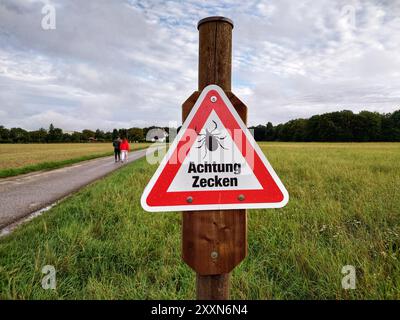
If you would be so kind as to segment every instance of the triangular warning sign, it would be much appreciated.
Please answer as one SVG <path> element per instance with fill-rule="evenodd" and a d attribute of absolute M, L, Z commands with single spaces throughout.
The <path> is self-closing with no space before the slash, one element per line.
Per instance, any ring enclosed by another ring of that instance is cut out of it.
<path fill-rule="evenodd" d="M 148 211 L 177 211 L 210 210 L 256 208 L 276 208 L 283 207 L 288 201 L 289 196 L 285 188 L 223 90 L 215 85 L 209 85 L 202 92 L 154 175 L 145 189 L 141 199 L 142 207 Z"/>

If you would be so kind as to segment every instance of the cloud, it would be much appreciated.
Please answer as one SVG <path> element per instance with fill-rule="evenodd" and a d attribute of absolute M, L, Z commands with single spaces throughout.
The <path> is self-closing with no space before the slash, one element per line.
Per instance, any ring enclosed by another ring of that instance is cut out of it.
<path fill-rule="evenodd" d="M 51 122 L 67 130 L 80 130 L 84 128 L 109 130 L 116 127 L 167 125 L 169 121 L 180 121 L 181 104 L 197 87 L 198 33 L 196 25 L 201 18 L 212 15 L 223 15 L 234 19 L 233 90 L 249 106 L 249 124 L 282 122 L 299 117 L 307 117 L 317 113 L 345 109 L 390 112 L 400 107 L 400 4 L 394 1 L 314 1 L 304 0 L 295 2 L 287 0 L 265 1 L 145 1 L 123 0 L 116 1 L 98 0 L 78 1 L 3 0 L 0 5 L 0 123 L 8 127 L 21 126 L 31 130 L 46 126 Z M 56 30 L 41 29 L 42 7 L 48 3 L 56 7 Z"/>

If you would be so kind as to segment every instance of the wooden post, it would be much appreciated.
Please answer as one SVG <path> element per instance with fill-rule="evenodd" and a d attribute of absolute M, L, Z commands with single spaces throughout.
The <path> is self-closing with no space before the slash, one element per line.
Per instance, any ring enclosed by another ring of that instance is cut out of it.
<path fill-rule="evenodd" d="M 183 212 L 182 241 L 182 250 L 183 260 L 196 271 L 197 275 L 196 285 L 197 299 L 206 300 L 225 300 L 229 298 L 229 285 L 230 273 L 245 257 L 247 253 L 247 221 L 246 210 L 239 210 L 199 211 Z M 199 33 L 199 66 L 198 91 L 194 92 L 182 106 L 182 116 L 184 121 L 198 98 L 200 93 L 207 85 L 216 84 L 224 90 L 243 121 L 247 123 L 247 108 L 231 91 L 232 45 L 232 37 L 233 21 L 223 17 L 210 17 L 199 21 L 198 25 Z"/>

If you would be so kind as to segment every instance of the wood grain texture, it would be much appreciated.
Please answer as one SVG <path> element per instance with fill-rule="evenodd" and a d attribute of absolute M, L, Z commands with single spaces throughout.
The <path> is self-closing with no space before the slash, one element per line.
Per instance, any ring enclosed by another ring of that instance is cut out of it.
<path fill-rule="evenodd" d="M 202 24 L 199 28 L 199 67 L 198 72 L 199 76 L 198 81 L 198 87 L 201 92 L 208 84 L 216 84 L 221 87 L 224 91 L 231 91 L 231 77 L 232 55 L 232 25 L 226 22 L 220 21 L 215 21 Z"/>
<path fill-rule="evenodd" d="M 215 210 L 213 211 L 200 211 L 182 212 L 182 258 L 189 266 L 197 272 L 196 286 L 198 299 L 229 299 L 229 283 L 230 273 L 245 257 L 247 253 L 247 217 L 246 210 Z M 210 21 L 199 25 L 199 70 L 198 89 L 182 104 L 182 120 L 185 121 L 201 92 L 207 85 L 216 84 L 224 90 L 243 121 L 247 123 L 247 108 L 231 91 L 232 45 L 232 24 L 220 20 L 216 21 Z"/>
<path fill-rule="evenodd" d="M 230 281 L 230 275 L 228 272 L 227 274 L 207 276 L 204 276 L 197 274 L 196 281 L 197 300 L 224 300 L 229 297 Z"/>
<path fill-rule="evenodd" d="M 200 275 L 213 275 L 229 273 L 247 256 L 247 217 L 246 210 L 242 209 L 240 210 L 198 211 L 183 212 L 182 231 L 182 250 L 183 260 Z M 244 122 L 247 122 L 247 108 L 242 101 L 235 96 L 232 92 L 226 92 L 227 95 L 234 107 Z M 200 91 L 195 91 L 182 105 L 183 122 L 190 112 L 200 94 Z M 213 259 L 210 255 L 214 252 L 218 252 L 218 257 Z"/>

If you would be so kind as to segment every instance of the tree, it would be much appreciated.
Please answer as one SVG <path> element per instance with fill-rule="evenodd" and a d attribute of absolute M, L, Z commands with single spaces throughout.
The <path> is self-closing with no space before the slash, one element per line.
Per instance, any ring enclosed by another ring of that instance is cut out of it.
<path fill-rule="evenodd" d="M 62 129 L 58 128 L 55 128 L 54 131 L 54 142 L 62 142 L 63 137 L 63 133 Z"/>
<path fill-rule="evenodd" d="M 82 140 L 82 134 L 79 132 L 74 132 L 71 136 L 71 142 L 82 142 L 83 138 Z"/>
<path fill-rule="evenodd" d="M 305 141 L 306 131 L 306 124 L 307 124 L 304 119 L 295 119 L 297 120 L 292 120 L 284 124 L 277 126 L 277 130 L 276 131 L 277 135 L 277 139 L 283 141 Z"/>
<path fill-rule="evenodd" d="M 62 138 L 62 142 L 72 142 L 72 137 L 71 135 L 67 133 L 63 133 Z"/>
<path fill-rule="evenodd" d="M 53 124 L 51 122 L 47 135 L 47 142 L 61 142 L 63 137 L 63 133 L 62 129 L 58 128 L 55 128 Z"/>
<path fill-rule="evenodd" d="M 114 128 L 112 134 L 112 140 L 113 140 L 117 139 L 119 135 L 119 131 L 118 130 Z"/>
<path fill-rule="evenodd" d="M 87 129 L 84 129 L 82 132 L 82 133 L 81 137 L 83 141 L 89 141 L 90 138 L 94 138 L 95 136 L 95 132 L 91 130 Z"/>
<path fill-rule="evenodd" d="M 262 125 L 259 125 L 255 127 L 251 127 L 250 129 L 253 130 L 254 139 L 257 141 L 265 141 L 265 139 L 266 127 Z"/>
<path fill-rule="evenodd" d="M 127 129 L 119 129 L 119 137 L 122 138 L 128 138 Z"/>
<path fill-rule="evenodd" d="M 12 142 L 10 138 L 10 130 L 9 130 L 3 126 L 0 126 L 0 143 L 3 143 Z"/>
<path fill-rule="evenodd" d="M 378 141 L 381 139 L 382 131 L 382 117 L 380 114 L 376 112 L 363 111 L 358 114 L 358 116 L 361 120 L 363 124 L 362 127 L 363 133 L 360 135 L 362 136 L 362 140 L 360 141 Z"/>
<path fill-rule="evenodd" d="M 47 132 L 44 128 L 40 128 L 39 130 L 29 132 L 30 137 L 30 141 L 33 142 L 40 143 L 44 143 L 46 142 Z"/>
<path fill-rule="evenodd" d="M 51 123 L 49 127 L 49 129 L 47 135 L 47 141 L 49 142 L 53 142 L 54 140 L 54 125 Z"/>
<path fill-rule="evenodd" d="M 10 131 L 10 139 L 15 143 L 25 143 L 29 142 L 29 136 L 27 131 L 21 128 L 12 128 Z"/>
<path fill-rule="evenodd" d="M 400 110 L 397 110 L 391 114 L 390 119 L 392 123 L 393 128 L 392 135 L 392 141 L 400 141 Z"/>
<path fill-rule="evenodd" d="M 132 141 L 142 141 L 144 140 L 143 129 L 141 128 L 137 128 L 133 127 L 135 128 L 130 128 L 127 133 L 128 135 L 128 139 Z"/>
<path fill-rule="evenodd" d="M 275 140 L 275 130 L 273 124 L 270 122 L 268 122 L 266 126 L 265 135 L 265 140 L 267 141 L 271 141 Z"/>
<path fill-rule="evenodd" d="M 387 141 L 400 141 L 400 110 L 398 110 L 390 114 L 385 114 L 382 119 L 382 140 Z"/>
<path fill-rule="evenodd" d="M 294 119 L 282 124 L 275 126 L 270 122 L 265 125 L 260 125 L 249 128 L 254 130 L 254 136 L 257 141 L 272 141 L 276 140 L 283 141 L 357 141 L 361 142 L 368 141 L 400 141 L 400 110 L 386 114 L 380 114 L 376 112 L 362 111 L 356 114 L 349 110 L 342 110 L 342 111 L 327 113 L 319 115 L 315 115 L 307 119 Z M 75 132 L 71 135 L 63 133 L 62 129 L 54 127 L 51 123 L 48 131 L 42 128 L 38 130 L 31 131 L 27 131 L 21 128 L 14 128 L 8 129 L 0 125 L 0 143 L 55 142 L 84 142 L 94 138 L 100 141 L 110 141 L 119 137 L 126 137 L 130 140 L 135 141 L 144 141 L 150 130 L 156 129 L 156 133 L 152 132 L 153 136 L 161 137 L 165 132 L 169 134 L 169 128 L 162 128 L 154 126 L 145 128 L 115 129 L 111 132 L 105 132 L 99 129 L 94 131 L 86 129 L 81 132 Z M 181 127 L 177 128 L 178 133 Z"/>
<path fill-rule="evenodd" d="M 113 133 L 109 131 L 105 133 L 104 137 L 105 141 L 112 141 L 113 139 Z"/>
<path fill-rule="evenodd" d="M 97 129 L 95 133 L 95 138 L 100 141 L 104 141 L 105 136 L 104 132 L 98 129 Z"/>

